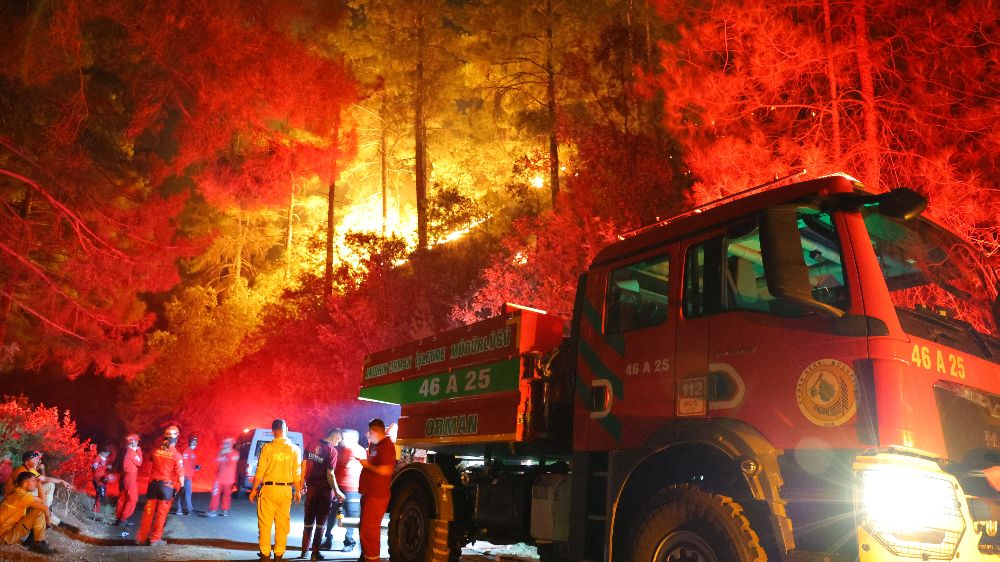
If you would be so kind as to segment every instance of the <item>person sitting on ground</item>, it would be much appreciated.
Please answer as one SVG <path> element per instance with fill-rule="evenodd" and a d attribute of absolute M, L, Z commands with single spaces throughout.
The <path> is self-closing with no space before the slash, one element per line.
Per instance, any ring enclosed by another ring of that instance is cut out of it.
<path fill-rule="evenodd" d="M 35 495 L 39 481 L 37 476 L 29 471 L 23 471 L 14 478 L 14 489 L 0 502 L 0 543 L 9 544 L 25 543 L 30 551 L 48 555 L 55 554 L 55 550 L 50 547 L 45 540 L 46 527 L 53 522 L 50 510 L 40 498 Z"/>
<path fill-rule="evenodd" d="M 13 492 L 16 487 L 15 481 L 19 474 L 29 472 L 35 476 L 39 483 L 35 490 L 35 495 L 41 499 L 50 510 L 53 503 L 56 483 L 68 489 L 73 489 L 72 485 L 67 481 L 54 477 L 41 474 L 40 467 L 42 459 L 42 452 L 35 450 L 29 450 L 22 453 L 22 464 L 13 470 L 6 482 L 4 490 L 4 497 Z M 53 512 L 51 516 L 52 525 L 58 525 L 61 521 Z"/>

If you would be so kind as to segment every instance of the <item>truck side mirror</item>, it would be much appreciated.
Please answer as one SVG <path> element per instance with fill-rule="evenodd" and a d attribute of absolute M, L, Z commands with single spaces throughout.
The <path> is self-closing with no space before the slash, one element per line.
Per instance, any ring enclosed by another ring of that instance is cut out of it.
<path fill-rule="evenodd" d="M 760 238 L 763 266 L 769 292 L 776 297 L 792 303 L 823 316 L 838 318 L 844 316 L 844 311 L 816 300 L 813 296 L 801 240 L 798 230 L 797 208 L 793 206 L 780 206 L 766 209 L 760 214 Z"/>

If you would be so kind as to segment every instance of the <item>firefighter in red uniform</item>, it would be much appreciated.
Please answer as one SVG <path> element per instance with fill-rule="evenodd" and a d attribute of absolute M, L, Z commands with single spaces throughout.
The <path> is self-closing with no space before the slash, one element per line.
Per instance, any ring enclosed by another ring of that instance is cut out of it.
<path fill-rule="evenodd" d="M 119 497 L 116 512 L 116 518 L 115 525 L 123 524 L 128 527 L 133 524 L 129 519 L 134 513 L 138 498 L 138 487 L 137 476 L 138 468 L 143 462 L 142 452 L 139 448 L 139 435 L 130 433 L 126 438 L 126 449 L 122 459 L 122 473 L 119 483 Z"/>
<path fill-rule="evenodd" d="M 236 483 L 239 452 L 232 448 L 235 442 L 234 438 L 225 438 L 222 443 L 222 447 L 216 459 L 218 466 L 216 479 L 212 491 L 209 510 L 205 515 L 209 517 L 217 516 L 221 501 L 221 516 L 227 517 L 231 505 L 232 495 L 232 487 Z"/>
<path fill-rule="evenodd" d="M 183 458 L 175 446 L 179 431 L 176 426 L 169 426 L 165 432 L 159 449 L 151 455 L 152 466 L 142 520 L 136 538 L 136 543 L 142 545 L 149 541 L 150 546 L 163 544 L 162 534 L 173 496 L 183 486 L 184 476 Z"/>
<path fill-rule="evenodd" d="M 107 447 L 102 447 L 99 453 L 93 459 L 91 463 L 92 476 L 92 480 L 95 491 L 95 501 L 93 511 L 96 514 L 101 513 L 102 504 L 106 503 L 106 486 L 109 474 L 109 469 L 108 460 L 111 450 Z"/>
<path fill-rule="evenodd" d="M 390 483 L 396 460 L 395 446 L 387 435 L 384 422 L 377 418 L 369 422 L 367 459 L 358 459 L 362 467 L 359 488 L 361 499 L 360 527 L 359 531 L 362 555 L 361 562 L 379 561 L 380 556 L 380 544 L 381 522 L 387 510 L 390 499 Z"/>
<path fill-rule="evenodd" d="M 193 435 L 189 440 L 189 445 L 181 452 L 184 463 L 185 474 L 184 483 L 182 488 L 179 492 L 175 501 L 176 505 L 175 514 L 180 515 L 188 515 L 194 513 L 192 498 L 192 493 L 193 481 L 196 471 L 201 469 L 201 465 L 196 464 L 196 456 L 195 449 L 197 448 L 198 438 Z"/>

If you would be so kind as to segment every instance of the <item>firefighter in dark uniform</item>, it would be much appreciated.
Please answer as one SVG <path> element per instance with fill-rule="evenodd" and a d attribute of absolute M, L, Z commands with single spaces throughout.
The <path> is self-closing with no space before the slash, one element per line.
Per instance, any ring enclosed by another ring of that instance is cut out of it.
<path fill-rule="evenodd" d="M 304 509 L 304 522 L 301 557 L 305 559 L 311 543 L 312 560 L 320 560 L 324 559 L 320 552 L 327 519 L 331 509 L 331 499 L 343 500 L 344 496 L 337 486 L 335 475 L 338 453 L 336 446 L 341 438 L 340 428 L 332 430 L 329 435 L 321 440 L 313 450 L 305 455 L 303 462 L 303 487 L 306 493 Z"/>

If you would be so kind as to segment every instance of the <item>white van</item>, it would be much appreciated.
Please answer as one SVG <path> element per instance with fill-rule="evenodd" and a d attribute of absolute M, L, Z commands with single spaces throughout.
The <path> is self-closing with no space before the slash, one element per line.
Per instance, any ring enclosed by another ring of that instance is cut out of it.
<path fill-rule="evenodd" d="M 264 444 L 274 440 L 274 435 L 271 429 L 258 428 L 244 431 L 240 436 L 235 446 L 236 450 L 240 452 L 240 460 L 238 466 L 238 483 L 240 492 L 247 492 L 253 488 L 253 480 L 261 450 Z M 303 433 L 290 431 L 285 435 L 304 452 Z"/>

